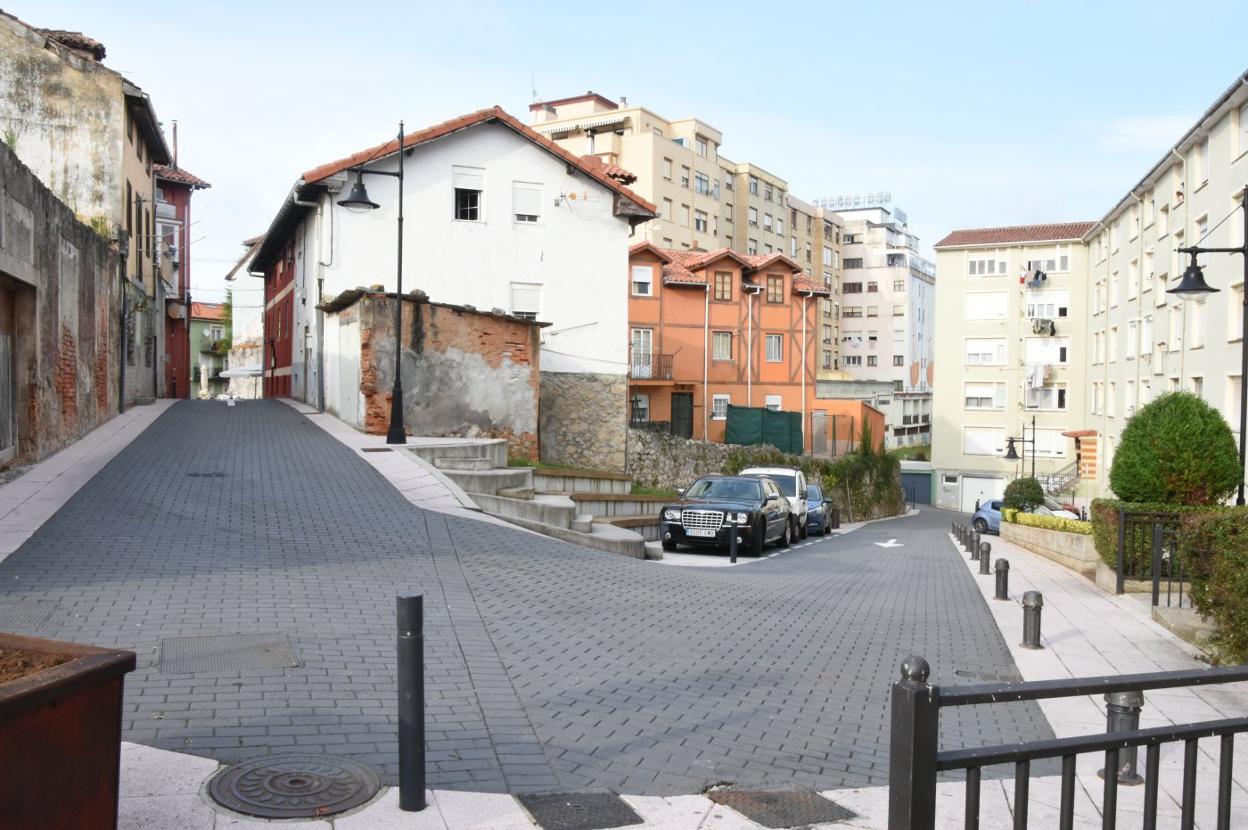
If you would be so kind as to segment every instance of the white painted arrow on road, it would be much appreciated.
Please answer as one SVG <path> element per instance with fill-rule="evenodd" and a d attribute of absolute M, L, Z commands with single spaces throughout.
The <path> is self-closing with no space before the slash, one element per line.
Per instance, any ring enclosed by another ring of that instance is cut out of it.
<path fill-rule="evenodd" d="M 873 544 L 885 548 L 892 548 L 904 546 L 904 544 L 898 542 L 895 538 L 891 538 L 886 542 L 877 542 Z"/>

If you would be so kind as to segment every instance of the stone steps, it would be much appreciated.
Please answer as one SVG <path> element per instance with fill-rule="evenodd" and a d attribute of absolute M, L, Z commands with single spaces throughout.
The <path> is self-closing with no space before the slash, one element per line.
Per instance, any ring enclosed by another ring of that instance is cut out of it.
<path fill-rule="evenodd" d="M 534 481 L 536 487 L 540 492 L 563 493 L 574 493 L 581 492 L 625 495 L 631 492 L 632 482 L 628 476 L 612 473 L 539 467 L 535 469 Z"/>
<path fill-rule="evenodd" d="M 460 459 L 485 458 L 490 460 L 490 467 L 507 467 L 508 459 L 508 445 L 505 439 L 448 439 L 444 441 L 428 440 L 403 446 L 403 450 L 413 454 L 431 463 L 436 464 L 437 459 Z"/>
<path fill-rule="evenodd" d="M 468 493 L 473 495 L 482 494 L 496 495 L 502 490 L 521 488 L 533 492 L 532 468 L 504 468 L 480 470 L 466 470 L 444 469 L 443 473 Z"/>
<path fill-rule="evenodd" d="M 595 493 L 572 493 L 568 496 L 576 503 L 578 510 L 592 515 L 596 518 L 607 518 L 641 516 L 657 516 L 662 506 L 674 500 L 668 497 L 656 496 L 622 495 Z"/>

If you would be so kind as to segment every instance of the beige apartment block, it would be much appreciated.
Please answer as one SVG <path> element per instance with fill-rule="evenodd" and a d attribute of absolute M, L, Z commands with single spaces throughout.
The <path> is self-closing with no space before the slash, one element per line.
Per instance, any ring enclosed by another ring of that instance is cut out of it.
<path fill-rule="evenodd" d="M 819 360 L 817 380 L 841 380 L 850 377 L 840 370 L 839 359 L 840 329 L 839 308 L 841 241 L 843 221 L 839 215 L 790 195 L 786 198 L 789 211 L 789 242 L 786 254 L 802 267 L 806 275 L 832 291 L 832 296 L 819 299 L 817 352 Z"/>
<path fill-rule="evenodd" d="M 1191 390 L 1224 414 L 1239 438 L 1244 263 L 1234 254 L 1203 255 L 1207 283 L 1221 291 L 1202 301 L 1183 301 L 1166 291 L 1176 285 L 1189 260 L 1176 250 L 1183 246 L 1228 247 L 1242 245 L 1244 219 L 1240 203 L 1248 173 L 1248 72 L 1236 80 L 1135 185 L 1098 222 L 956 231 L 937 244 L 937 269 L 943 290 L 937 300 L 936 435 L 933 451 L 938 505 L 968 511 L 977 499 L 999 495 L 1008 480 L 1023 472 L 1022 463 L 1004 462 L 1005 440 L 1037 416 L 1037 473 L 1054 500 L 1085 505 L 1091 498 L 1110 495 L 1108 475 L 1126 421 L 1143 405 L 1164 391 Z M 1039 286 L 1027 281 L 1036 268 L 1048 276 Z M 1029 474 L 1031 445 L 1018 445 L 1020 456 L 1026 449 Z M 1036 364 L 1052 367 L 1037 375 Z"/>

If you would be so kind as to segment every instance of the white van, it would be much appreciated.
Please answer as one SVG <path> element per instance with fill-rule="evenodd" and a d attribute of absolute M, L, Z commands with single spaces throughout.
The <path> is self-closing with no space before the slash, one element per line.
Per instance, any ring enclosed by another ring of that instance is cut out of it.
<path fill-rule="evenodd" d="M 808 537 L 808 510 L 805 496 L 807 484 L 804 474 L 800 469 L 779 467 L 756 467 L 741 470 L 739 475 L 765 476 L 775 481 L 790 503 L 793 515 L 797 517 L 799 522 L 798 535 L 802 538 Z"/>

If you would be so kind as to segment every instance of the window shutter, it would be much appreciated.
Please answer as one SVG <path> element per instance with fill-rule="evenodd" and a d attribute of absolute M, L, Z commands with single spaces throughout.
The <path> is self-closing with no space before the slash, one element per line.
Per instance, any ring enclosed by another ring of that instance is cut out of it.
<path fill-rule="evenodd" d="M 453 188 L 458 189 L 464 189 L 480 191 L 484 191 L 484 172 L 482 168 L 460 166 L 456 165 L 453 169 Z"/>
<path fill-rule="evenodd" d="M 541 284 L 512 283 L 511 290 L 512 309 L 513 313 L 527 312 L 540 313 Z"/>
<path fill-rule="evenodd" d="M 541 185 L 517 182 L 513 186 L 513 194 L 514 214 L 540 216 L 541 196 Z"/>

